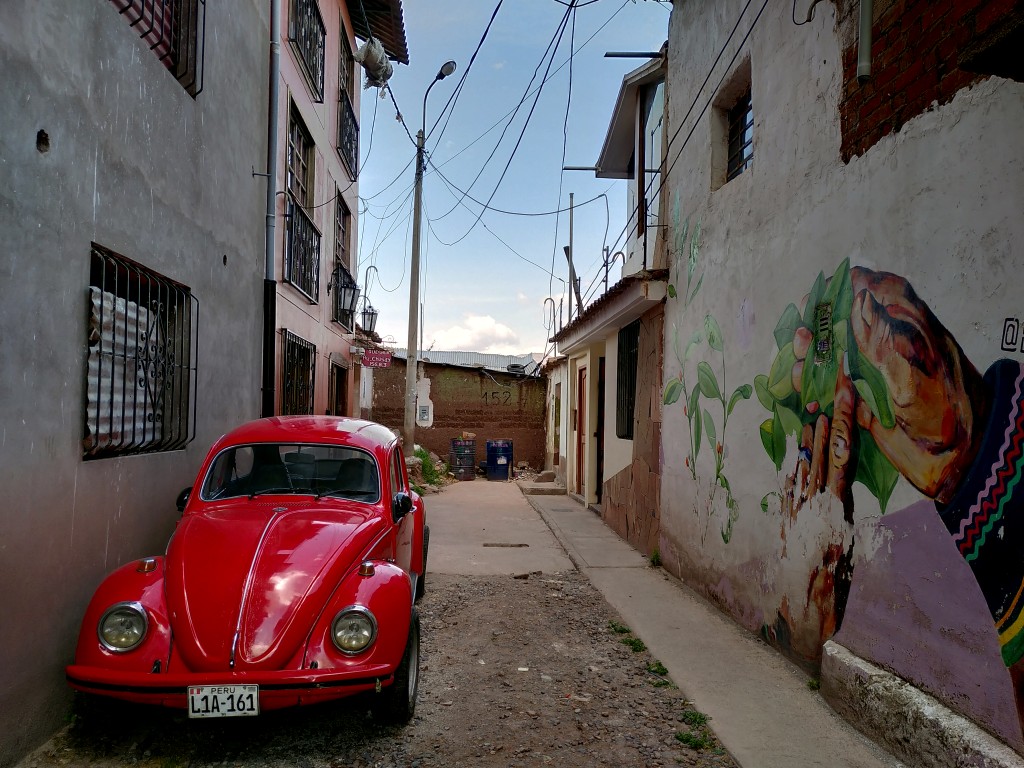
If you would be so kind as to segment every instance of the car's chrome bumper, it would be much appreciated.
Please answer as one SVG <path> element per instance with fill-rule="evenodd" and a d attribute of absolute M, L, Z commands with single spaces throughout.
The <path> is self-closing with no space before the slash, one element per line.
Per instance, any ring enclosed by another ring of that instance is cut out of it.
<path fill-rule="evenodd" d="M 230 672 L 224 673 L 150 673 L 126 672 L 81 665 L 71 665 L 66 668 L 66 678 L 71 687 L 81 691 L 135 702 L 185 708 L 187 700 L 186 690 L 189 686 L 208 685 L 255 684 L 259 686 L 261 710 L 332 700 L 388 686 L 393 683 L 393 669 L 383 664 L 342 671 L 299 670 Z"/>

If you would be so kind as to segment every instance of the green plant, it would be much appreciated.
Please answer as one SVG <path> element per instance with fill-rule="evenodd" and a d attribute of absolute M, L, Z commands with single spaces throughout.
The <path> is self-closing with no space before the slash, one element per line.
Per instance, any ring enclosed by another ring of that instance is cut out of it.
<path fill-rule="evenodd" d="M 642 652 L 647 648 L 641 639 L 634 637 L 621 638 L 621 643 L 630 647 L 633 652 Z"/>
<path fill-rule="evenodd" d="M 696 710 L 685 710 L 681 717 L 682 721 L 689 726 L 695 728 L 702 727 L 706 725 L 709 719 L 707 715 Z"/>
<path fill-rule="evenodd" d="M 415 456 L 421 459 L 422 465 L 422 475 L 425 483 L 429 485 L 440 485 L 447 473 L 447 465 L 441 471 L 436 467 L 428 451 L 421 447 L 415 450 Z"/>
<path fill-rule="evenodd" d="M 614 632 L 620 634 L 626 634 L 631 632 L 629 627 L 618 622 L 614 620 L 610 620 L 608 623 L 610 629 Z"/>
<path fill-rule="evenodd" d="M 655 675 L 664 676 L 668 674 L 667 669 L 660 661 L 656 660 L 646 665 L 647 671 Z"/>
<path fill-rule="evenodd" d="M 649 557 L 649 562 L 652 567 L 659 567 L 661 564 L 661 559 L 659 549 L 655 548 L 651 553 Z"/>
<path fill-rule="evenodd" d="M 820 690 L 821 684 L 819 679 L 814 678 L 807 681 L 807 687 L 812 691 L 816 691 Z"/>
<path fill-rule="evenodd" d="M 713 742 L 706 733 L 700 732 L 701 733 L 679 732 L 676 735 L 676 739 L 685 745 L 691 748 L 699 751 L 707 748 L 713 745 Z"/>

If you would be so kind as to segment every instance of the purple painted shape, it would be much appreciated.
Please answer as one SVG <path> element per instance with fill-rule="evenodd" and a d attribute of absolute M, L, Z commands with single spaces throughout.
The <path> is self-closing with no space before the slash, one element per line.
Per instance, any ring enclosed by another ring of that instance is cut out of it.
<path fill-rule="evenodd" d="M 851 591 L 842 626 L 834 639 L 860 657 L 877 664 L 927 692 L 1019 751 L 1024 750 L 1024 743 L 1010 677 L 1001 659 L 997 635 L 983 596 L 970 569 L 957 550 L 931 501 L 922 501 L 896 512 L 887 514 L 877 522 L 882 545 L 870 560 L 858 559 L 854 569 Z"/>

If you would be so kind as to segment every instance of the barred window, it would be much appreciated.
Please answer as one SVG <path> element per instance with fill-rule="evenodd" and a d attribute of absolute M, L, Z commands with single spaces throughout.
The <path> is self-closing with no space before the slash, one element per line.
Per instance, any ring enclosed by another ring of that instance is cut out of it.
<path fill-rule="evenodd" d="M 325 46 L 326 30 L 316 0 L 291 0 L 289 19 L 288 36 L 312 91 L 317 102 L 322 102 L 324 94 Z"/>
<path fill-rule="evenodd" d="M 286 210 L 287 222 L 286 232 L 285 279 L 308 297 L 310 303 L 317 303 L 319 297 L 320 255 L 321 236 L 306 211 L 289 197 Z"/>
<path fill-rule="evenodd" d="M 634 439 L 634 424 L 640 321 L 636 320 L 618 331 L 616 410 L 616 437 L 623 439 Z"/>
<path fill-rule="evenodd" d="M 291 109 L 289 123 L 289 136 L 287 152 L 287 189 L 300 206 L 308 207 L 312 205 L 313 167 L 313 141 L 294 103 Z"/>
<path fill-rule="evenodd" d="M 110 0 L 113 4 L 189 94 L 195 98 L 203 89 L 203 66 L 205 43 L 205 18 L 206 0 Z"/>
<path fill-rule="evenodd" d="M 349 235 L 351 220 L 351 214 L 339 191 L 336 187 L 336 195 L 337 203 L 336 207 L 335 238 L 335 262 L 349 267 Z"/>
<path fill-rule="evenodd" d="M 84 459 L 92 459 L 181 449 L 195 437 L 198 330 L 198 302 L 191 289 L 94 243 L 91 250 L 87 347 L 86 404 L 83 446 Z"/>
<path fill-rule="evenodd" d="M 753 119 L 751 90 L 749 86 L 745 92 L 728 112 L 728 142 L 727 181 L 731 180 L 752 166 L 752 143 Z"/>
<path fill-rule="evenodd" d="M 352 102 L 355 85 L 355 63 L 350 41 L 346 32 L 343 21 L 339 20 L 340 40 L 339 78 L 340 98 L 347 98 Z"/>
<path fill-rule="evenodd" d="M 293 414 L 304 415 L 313 413 L 313 402 L 315 375 L 316 346 L 285 329 L 284 334 L 283 397 L 282 415 Z"/>

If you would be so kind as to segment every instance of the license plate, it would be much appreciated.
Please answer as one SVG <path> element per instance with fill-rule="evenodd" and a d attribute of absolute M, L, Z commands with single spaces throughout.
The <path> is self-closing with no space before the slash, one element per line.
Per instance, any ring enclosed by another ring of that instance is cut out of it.
<path fill-rule="evenodd" d="M 258 684 L 242 684 L 240 685 L 208 686 L 194 686 L 188 688 L 188 717 L 195 718 L 253 716 L 259 714 L 259 701 Z"/>

